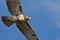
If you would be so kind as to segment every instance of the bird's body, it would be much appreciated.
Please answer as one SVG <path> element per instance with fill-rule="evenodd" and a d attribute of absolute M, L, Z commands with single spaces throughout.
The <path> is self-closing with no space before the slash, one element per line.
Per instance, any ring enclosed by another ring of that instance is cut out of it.
<path fill-rule="evenodd" d="M 6 0 L 7 5 L 9 10 L 12 15 L 13 16 L 2 16 L 2 21 L 3 21 L 5 25 L 9 26 L 13 24 L 14 23 L 16 23 L 17 26 L 20 31 L 24 34 L 27 39 L 28 40 L 38 40 L 38 39 L 35 33 L 31 27 L 28 23 L 28 20 L 31 18 L 29 16 L 25 16 L 22 11 L 21 4 L 19 1 L 20 0 Z"/>

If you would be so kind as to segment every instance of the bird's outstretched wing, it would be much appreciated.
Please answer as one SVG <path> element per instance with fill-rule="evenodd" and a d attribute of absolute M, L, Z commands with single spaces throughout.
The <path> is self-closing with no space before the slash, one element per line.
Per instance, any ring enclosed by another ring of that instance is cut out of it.
<path fill-rule="evenodd" d="M 28 40 L 38 40 L 37 36 L 36 36 L 34 31 L 33 30 L 27 22 L 16 22 L 18 28 L 25 36 Z"/>
<path fill-rule="evenodd" d="M 12 15 L 21 14 L 22 14 L 22 10 L 20 1 L 18 0 L 6 0 L 7 5 L 9 10 Z"/>

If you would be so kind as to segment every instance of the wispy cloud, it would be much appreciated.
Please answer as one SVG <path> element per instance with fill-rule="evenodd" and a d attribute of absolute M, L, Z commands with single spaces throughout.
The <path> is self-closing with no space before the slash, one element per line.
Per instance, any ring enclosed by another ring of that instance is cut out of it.
<path fill-rule="evenodd" d="M 45 4 L 46 9 L 51 12 L 53 12 L 52 15 L 53 15 L 54 23 L 55 23 L 57 28 L 60 29 L 60 0 L 52 0 L 48 1 L 45 1 L 44 6 Z M 55 40 L 60 40 L 60 32 L 59 35 L 55 36 L 57 37 L 53 39 Z"/>
<path fill-rule="evenodd" d="M 45 5 L 46 8 L 47 6 L 47 10 L 53 12 L 53 14 L 52 14 L 56 25 L 59 29 L 60 27 L 60 1 L 56 0 L 58 1 L 54 0 L 49 0 L 51 1 L 46 1 L 44 5 Z"/>

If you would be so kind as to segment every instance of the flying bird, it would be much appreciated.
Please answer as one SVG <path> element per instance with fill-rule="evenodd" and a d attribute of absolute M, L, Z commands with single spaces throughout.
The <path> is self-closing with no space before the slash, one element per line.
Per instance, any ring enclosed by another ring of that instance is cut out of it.
<path fill-rule="evenodd" d="M 9 10 L 9 12 L 13 15 L 11 16 L 2 16 L 2 19 L 3 23 L 9 27 L 14 23 L 16 23 L 17 27 L 23 34 L 27 39 L 28 40 L 38 40 L 38 39 L 34 31 L 28 23 L 28 20 L 32 19 L 28 16 L 25 16 L 23 13 L 20 1 L 18 0 L 6 0 L 7 6 Z"/>

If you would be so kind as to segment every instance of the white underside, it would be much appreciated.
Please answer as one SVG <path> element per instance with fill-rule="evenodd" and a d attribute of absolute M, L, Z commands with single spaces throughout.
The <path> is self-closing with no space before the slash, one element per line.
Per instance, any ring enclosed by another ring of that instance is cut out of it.
<path fill-rule="evenodd" d="M 20 20 L 24 20 L 24 15 L 20 14 L 22 15 L 17 16 L 17 19 Z"/>
<path fill-rule="evenodd" d="M 15 21 L 17 20 L 22 21 L 26 20 L 30 20 L 31 18 L 27 16 L 25 16 L 22 14 L 21 14 L 17 16 L 15 15 L 11 16 L 7 18 L 8 20 L 16 22 Z"/>
<path fill-rule="evenodd" d="M 19 21 L 24 20 L 25 20 L 24 17 L 24 15 L 20 14 L 22 15 L 16 16 L 14 15 L 9 17 L 8 19 L 11 21 L 21 20 Z"/>
<path fill-rule="evenodd" d="M 24 20 L 24 15 L 15 16 L 15 15 L 11 17 L 11 20 Z"/>

